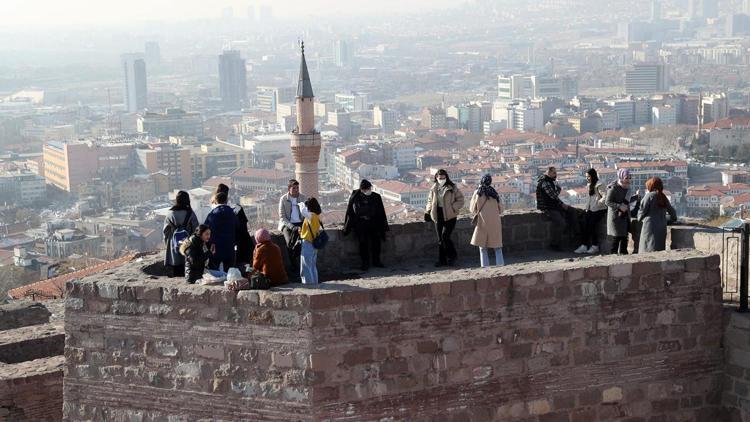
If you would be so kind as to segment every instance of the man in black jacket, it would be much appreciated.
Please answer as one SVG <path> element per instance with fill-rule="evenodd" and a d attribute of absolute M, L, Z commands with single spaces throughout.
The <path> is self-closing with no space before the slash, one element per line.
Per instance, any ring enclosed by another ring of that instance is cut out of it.
<path fill-rule="evenodd" d="M 237 217 L 237 222 L 235 238 L 236 244 L 236 254 L 235 263 L 239 268 L 243 268 L 245 264 L 252 264 L 253 258 L 252 254 L 255 246 L 255 241 L 252 235 L 248 231 L 247 225 L 249 221 L 242 206 L 238 204 L 230 205 Z M 216 193 L 223 192 L 229 195 L 229 187 L 221 182 L 217 187 Z"/>
<path fill-rule="evenodd" d="M 549 167 L 546 173 L 539 177 L 536 189 L 536 195 L 537 209 L 541 210 L 548 219 L 552 221 L 552 236 L 550 248 L 554 250 L 561 250 L 562 238 L 563 232 L 567 225 L 574 235 L 578 232 L 577 215 L 574 208 L 562 202 L 559 196 L 561 189 L 556 180 L 557 176 L 556 167 Z"/>
<path fill-rule="evenodd" d="M 370 259 L 372 256 L 372 266 L 383 267 L 380 257 L 381 247 L 381 241 L 385 240 L 386 233 L 389 229 L 382 199 L 380 195 L 372 192 L 372 184 L 364 178 L 360 184 L 360 189 L 353 191 L 350 197 L 345 218 L 343 234 L 347 235 L 351 230 L 355 230 L 359 243 L 359 250 L 362 263 L 362 270 L 367 271 L 370 266 Z"/>

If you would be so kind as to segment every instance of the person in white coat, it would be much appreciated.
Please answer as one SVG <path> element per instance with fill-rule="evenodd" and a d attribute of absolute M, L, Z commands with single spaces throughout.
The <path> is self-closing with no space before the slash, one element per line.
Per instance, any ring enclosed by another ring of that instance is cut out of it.
<path fill-rule="evenodd" d="M 586 176 L 588 192 L 588 199 L 586 204 L 584 224 L 582 232 L 582 243 L 574 252 L 578 254 L 588 253 L 589 254 L 596 254 L 600 252 L 599 243 L 599 233 L 602 219 L 607 215 L 606 194 L 606 189 L 603 184 L 599 181 L 598 175 L 595 169 L 591 168 L 587 172 Z"/>

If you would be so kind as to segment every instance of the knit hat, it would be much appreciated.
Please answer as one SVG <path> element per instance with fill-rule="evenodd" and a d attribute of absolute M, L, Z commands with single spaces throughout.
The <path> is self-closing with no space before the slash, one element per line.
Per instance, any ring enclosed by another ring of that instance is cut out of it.
<path fill-rule="evenodd" d="M 372 186 L 371 182 L 365 179 L 362 179 L 360 183 L 360 190 L 370 189 Z"/>
<path fill-rule="evenodd" d="M 630 172 L 628 169 L 624 168 L 620 168 L 619 170 L 618 168 L 617 175 L 618 181 L 622 181 L 629 177 L 630 176 Z"/>
<path fill-rule="evenodd" d="M 258 229 L 255 233 L 255 239 L 258 244 L 266 242 L 271 240 L 271 236 L 268 230 L 261 228 L 262 229 Z"/>

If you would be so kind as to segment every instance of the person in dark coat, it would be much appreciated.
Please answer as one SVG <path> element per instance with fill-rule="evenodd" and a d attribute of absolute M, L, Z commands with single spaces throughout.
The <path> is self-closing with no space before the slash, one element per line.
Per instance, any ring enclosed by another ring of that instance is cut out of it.
<path fill-rule="evenodd" d="M 617 173 L 618 180 L 609 186 L 605 202 L 608 208 L 607 219 L 607 235 L 612 239 L 611 254 L 628 255 L 628 239 L 630 216 L 630 210 L 629 191 L 631 183 L 631 177 L 630 172 L 626 169 L 620 168 Z"/>
<path fill-rule="evenodd" d="M 171 276 L 176 277 L 181 277 L 184 275 L 185 267 L 184 257 L 180 254 L 178 249 L 172 245 L 172 240 L 174 232 L 180 228 L 184 228 L 189 233 L 193 233 L 198 226 L 199 222 L 195 213 L 191 207 L 189 194 L 184 191 L 178 191 L 174 204 L 169 210 L 164 220 L 163 229 L 163 240 L 166 246 L 166 250 L 164 262 L 165 266 L 170 270 Z"/>
<path fill-rule="evenodd" d="M 244 264 L 250 264 L 253 260 L 253 253 L 255 246 L 255 241 L 248 231 L 247 225 L 249 221 L 242 206 L 238 204 L 230 205 L 237 217 L 237 223 L 235 239 L 236 239 L 236 250 L 235 261 L 238 267 L 240 267 Z M 229 187 L 222 183 L 217 186 L 216 193 L 224 192 L 229 196 Z"/>
<path fill-rule="evenodd" d="M 358 237 L 362 271 L 368 271 L 371 261 L 374 267 L 383 267 L 380 257 L 381 251 L 381 241 L 385 241 L 386 233 L 389 229 L 386 215 L 381 195 L 372 192 L 372 184 L 364 178 L 360 183 L 360 188 L 352 192 L 348 203 L 344 225 L 343 234 L 347 235 L 352 229 Z"/>
<path fill-rule="evenodd" d="M 226 271 L 230 268 L 235 266 L 235 256 L 236 234 L 238 223 L 238 219 L 233 209 L 227 205 L 228 198 L 225 192 L 216 193 L 216 201 L 218 206 L 212 210 L 206 218 L 205 223 L 211 230 L 211 243 L 215 245 L 215 253 L 212 254 L 212 258 L 209 267 L 212 269 L 219 269 L 223 263 L 223 270 Z"/>
<path fill-rule="evenodd" d="M 669 222 L 674 222 L 678 219 L 676 213 L 663 191 L 663 182 L 659 177 L 650 178 L 646 183 L 646 187 L 648 191 L 643 197 L 637 219 L 643 223 L 641 230 L 639 252 L 647 252 L 662 251 L 666 249 L 667 226 Z M 667 221 L 666 214 L 668 213 L 670 217 Z"/>
<path fill-rule="evenodd" d="M 550 245 L 551 250 L 561 251 L 562 240 L 563 233 L 567 227 L 571 235 L 575 235 L 579 230 L 577 216 L 575 208 L 563 203 L 559 196 L 562 189 L 557 182 L 557 175 L 556 168 L 552 166 L 548 168 L 547 172 L 538 178 L 536 189 L 536 199 L 537 207 L 552 223 L 552 237 Z"/>
<path fill-rule="evenodd" d="M 188 283 L 193 284 L 202 278 L 206 265 L 210 258 L 213 251 L 215 251 L 215 246 L 210 243 L 211 231 L 209 227 L 205 225 L 199 225 L 192 236 L 181 245 L 180 252 L 185 256 L 185 278 Z"/>

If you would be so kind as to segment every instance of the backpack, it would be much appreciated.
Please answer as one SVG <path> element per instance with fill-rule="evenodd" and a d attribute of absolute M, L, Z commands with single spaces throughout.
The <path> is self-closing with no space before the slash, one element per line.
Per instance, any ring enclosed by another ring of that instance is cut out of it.
<path fill-rule="evenodd" d="M 327 233 L 324 229 L 322 223 L 319 231 L 317 236 L 313 239 L 313 247 L 316 249 L 324 249 L 327 244 L 329 240 L 329 237 Z"/>
<path fill-rule="evenodd" d="M 172 235 L 171 247 L 174 254 L 180 254 L 180 246 L 189 238 L 190 234 L 186 227 L 192 215 L 192 211 L 188 210 L 184 221 L 182 225 L 176 227 L 176 228 Z"/>

